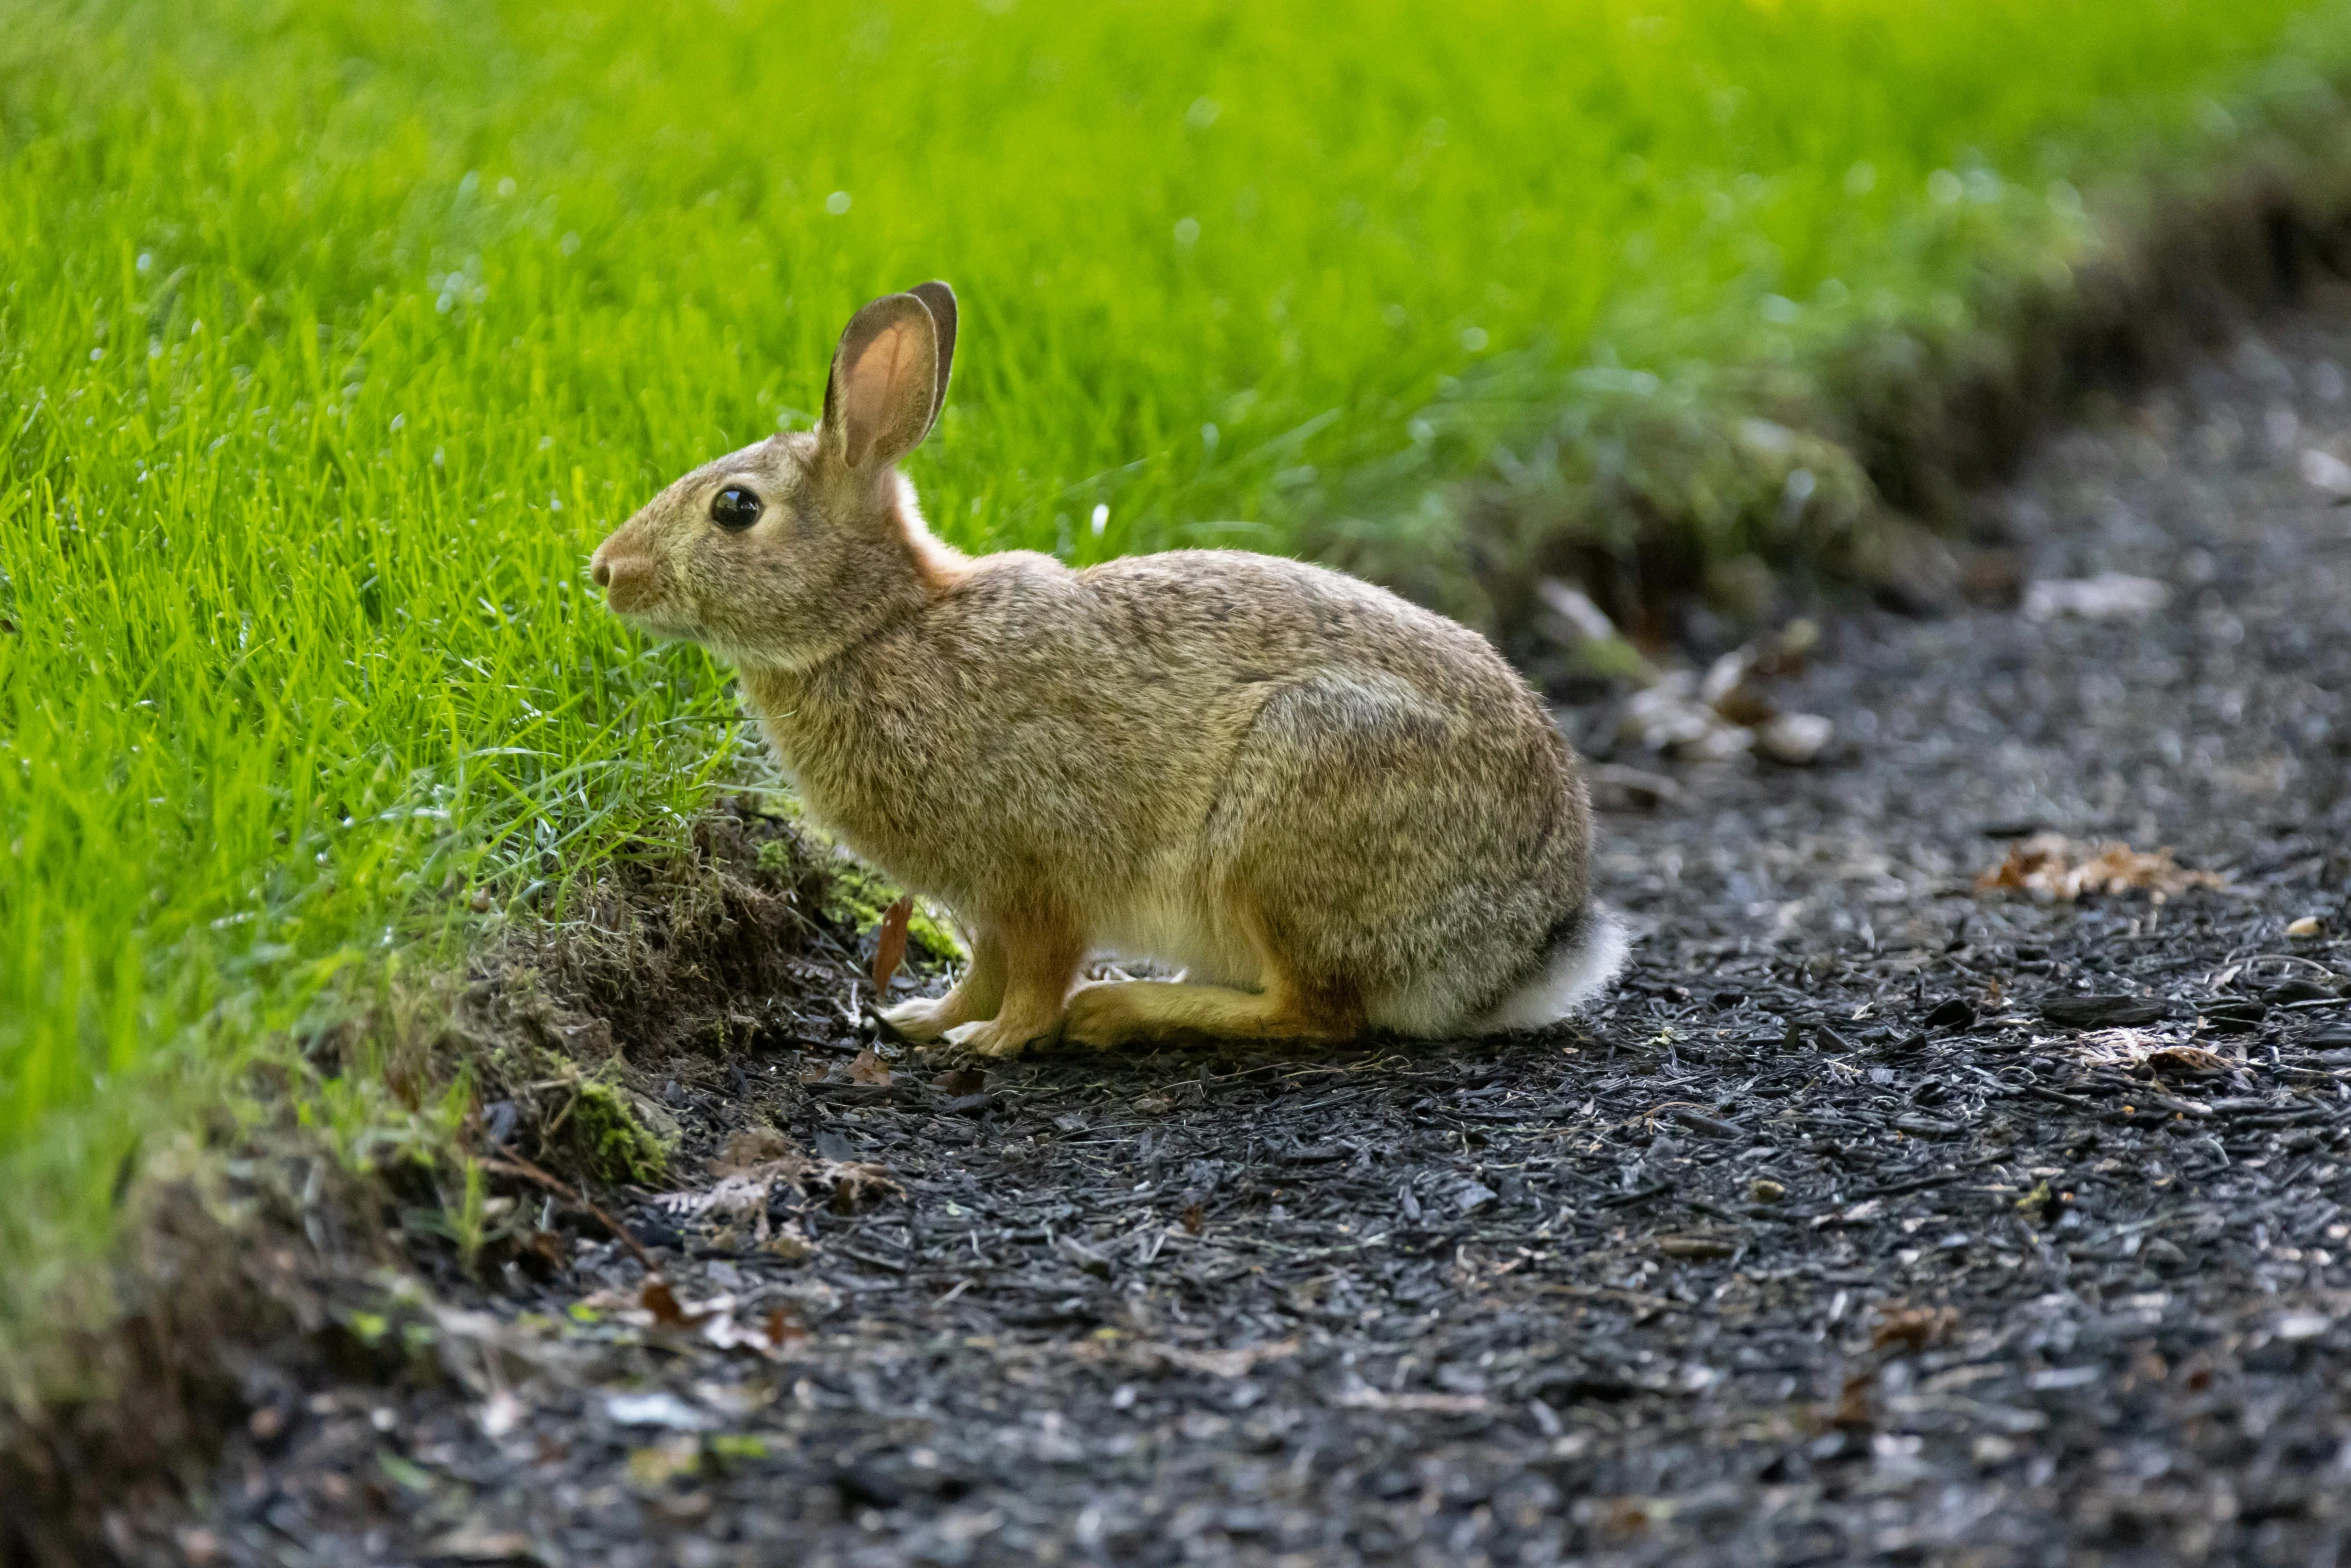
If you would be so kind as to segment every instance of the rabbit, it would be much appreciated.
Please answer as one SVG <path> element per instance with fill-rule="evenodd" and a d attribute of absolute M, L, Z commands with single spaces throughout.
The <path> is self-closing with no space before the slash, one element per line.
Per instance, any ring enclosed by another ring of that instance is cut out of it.
<path fill-rule="evenodd" d="M 967 556 L 928 532 L 900 463 L 937 423 L 957 342 L 957 305 L 949 286 L 932 281 L 859 309 L 839 341 L 816 430 L 775 435 L 678 478 L 600 544 L 590 569 L 611 610 L 645 633 L 696 641 L 727 662 L 811 819 L 909 889 L 945 905 L 968 935 L 971 960 L 945 996 L 901 1002 L 881 1015 L 903 1037 L 1000 1057 L 1054 1039 L 1095 1047 L 1203 1036 L 1312 1044 L 1378 1031 L 1427 1039 L 1553 1023 L 1606 983 L 1625 954 L 1619 924 L 1591 900 L 1589 801 L 1575 758 L 1529 687 L 1478 633 L 1360 579 L 1290 558 L 1201 548 L 1127 557 L 1080 570 L 1029 550 Z M 1182 978 L 1076 982 L 1097 953 L 1180 965 Z"/>

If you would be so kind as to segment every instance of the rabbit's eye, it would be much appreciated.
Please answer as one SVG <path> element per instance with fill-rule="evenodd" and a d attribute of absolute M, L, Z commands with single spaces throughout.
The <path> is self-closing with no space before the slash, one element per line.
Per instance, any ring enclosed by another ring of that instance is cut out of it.
<path fill-rule="evenodd" d="M 756 494 L 741 486 L 728 486 L 716 494 L 711 509 L 712 520 L 723 528 L 735 531 L 746 529 L 756 522 L 762 513 L 762 502 Z"/>

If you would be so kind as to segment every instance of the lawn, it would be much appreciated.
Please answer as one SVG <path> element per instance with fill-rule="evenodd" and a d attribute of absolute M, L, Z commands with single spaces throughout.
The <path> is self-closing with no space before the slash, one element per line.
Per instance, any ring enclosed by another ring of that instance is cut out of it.
<path fill-rule="evenodd" d="M 1702 366 L 1794 361 L 1878 324 L 1960 326 L 1983 278 L 2062 264 L 2092 241 L 2082 200 L 2154 166 L 2220 162 L 2269 105 L 2311 106 L 2351 55 L 2351 11 L 2294 0 L 1583 0 L 1550 6 L 1079 4 L 1050 0 L 936 4 L 105 3 L 0 2 L 0 909 L 0 1327 L 96 1240 L 133 1159 L 234 1126 L 238 1069 L 358 1010 L 502 920 L 541 918 L 600 856 L 680 834 L 716 780 L 752 766 L 726 681 L 697 650 L 647 647 L 612 624 L 582 583 L 586 551 L 671 473 L 813 411 L 833 336 L 860 300 L 935 275 L 959 288 L 966 333 L 945 424 L 912 465 L 936 526 L 966 547 L 1043 547 L 1076 561 L 1195 542 L 1291 549 L 1346 515 L 1407 535 L 1435 492 L 1562 402 Z M 361 1157 L 404 1116 L 359 1075 L 304 1090 L 307 1112 Z"/>

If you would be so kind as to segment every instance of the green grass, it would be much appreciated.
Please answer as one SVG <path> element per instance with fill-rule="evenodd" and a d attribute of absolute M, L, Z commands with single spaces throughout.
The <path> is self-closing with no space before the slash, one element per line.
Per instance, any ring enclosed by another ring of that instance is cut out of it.
<path fill-rule="evenodd" d="M 1546 7 L 1152 3 L 526 5 L 504 0 L 53 5 L 0 0 L 0 1002 L 0 1320 L 51 1289 L 75 1239 L 100 1238 L 124 1162 L 222 1114 L 230 1073 L 265 1039 L 297 1037 L 470 936 L 475 886 L 521 908 L 634 837 L 672 836 L 744 750 L 726 683 L 699 652 L 640 645 L 582 591 L 585 552 L 671 473 L 813 410 L 833 335 L 861 299 L 938 274 L 965 300 L 964 353 L 945 425 L 913 465 L 935 523 L 962 545 L 1052 548 L 1075 560 L 1196 542 L 1288 548 L 1345 514 L 1409 533 L 1431 490 L 1561 403 L 1692 366 L 1787 363 L 1874 322 L 1960 323 L 1982 277 L 2063 262 L 2090 241 L 2077 193 L 2162 159 L 2211 161 L 2253 126 L 2246 103 L 2310 104 L 2350 52 L 2351 14 L 2302 0 L 1585 0 Z M 307 1102 L 348 1145 L 399 1122 L 361 1075 Z"/>

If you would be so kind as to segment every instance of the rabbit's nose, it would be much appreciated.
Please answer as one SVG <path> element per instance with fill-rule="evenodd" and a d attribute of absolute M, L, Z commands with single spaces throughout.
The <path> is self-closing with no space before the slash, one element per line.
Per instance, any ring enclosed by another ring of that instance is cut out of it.
<path fill-rule="evenodd" d="M 596 585 L 601 588 L 610 586 L 611 570 L 609 565 L 600 555 L 592 562 L 591 575 Z"/>

